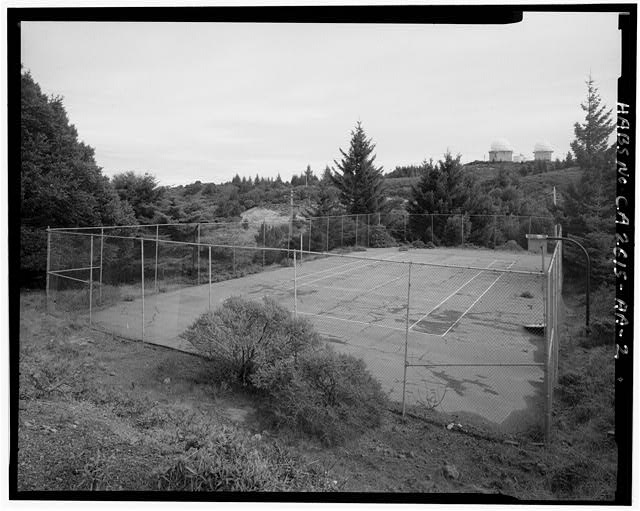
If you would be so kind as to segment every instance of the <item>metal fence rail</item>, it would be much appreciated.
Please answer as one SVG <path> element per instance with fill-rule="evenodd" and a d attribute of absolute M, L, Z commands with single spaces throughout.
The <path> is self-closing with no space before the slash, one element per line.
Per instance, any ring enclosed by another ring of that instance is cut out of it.
<path fill-rule="evenodd" d="M 552 218 L 533 215 L 526 216 L 506 215 L 476 215 L 464 213 L 448 214 L 431 213 L 417 214 L 408 214 L 400 212 L 348 215 L 335 215 L 320 217 L 308 217 L 294 213 L 286 220 L 262 221 L 206 222 L 92 227 L 54 228 L 50 232 L 81 232 L 97 234 L 113 234 L 180 241 L 247 245 L 277 248 L 289 248 L 303 237 L 296 249 L 320 252 L 341 248 L 383 246 L 390 241 L 398 243 L 432 243 L 437 246 L 463 246 L 468 245 L 495 248 L 511 240 L 526 248 L 526 235 L 534 233 L 552 235 L 554 222 Z"/>
<path fill-rule="evenodd" d="M 557 380 L 559 301 L 561 285 L 561 243 L 557 243 L 551 256 L 515 255 L 490 251 L 485 254 L 489 259 L 475 261 L 469 257 L 454 261 L 420 261 L 420 252 L 389 252 L 383 257 L 368 257 L 360 253 L 333 253 L 332 219 L 306 220 L 306 228 L 270 247 L 268 241 L 281 233 L 281 226 L 262 223 L 256 233 L 246 235 L 265 242 L 251 246 L 232 243 L 212 243 L 209 231 L 192 226 L 170 226 L 177 240 L 157 226 L 136 227 L 136 236 L 128 236 L 134 228 L 122 227 L 48 231 L 47 309 L 86 316 L 90 325 L 123 337 L 167 345 L 187 351 L 195 351 L 180 335 L 201 314 L 218 306 L 226 298 L 235 294 L 253 299 L 270 296 L 297 316 L 308 318 L 337 349 L 363 358 L 393 400 L 408 406 L 426 406 L 447 411 L 467 411 L 499 424 L 512 422 L 513 411 L 522 408 L 523 396 L 537 393 L 534 382 L 539 380 L 544 390 L 539 407 L 528 411 L 546 441 L 550 440 L 554 385 Z M 352 225 L 339 216 L 340 234 L 356 243 L 372 236 L 372 225 L 357 217 Z M 538 339 L 523 328 L 532 324 L 544 327 L 544 337 Z M 518 259 L 533 260 L 535 264 L 515 266 Z"/>

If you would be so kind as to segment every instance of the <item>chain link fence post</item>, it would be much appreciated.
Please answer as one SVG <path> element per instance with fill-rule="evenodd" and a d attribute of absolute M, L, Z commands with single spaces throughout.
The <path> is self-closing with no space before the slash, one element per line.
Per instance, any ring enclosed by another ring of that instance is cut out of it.
<path fill-rule="evenodd" d="M 430 214 L 431 228 L 431 242 L 435 244 L 434 238 L 435 240 L 434 233 L 434 215 L 432 214 Z"/>
<path fill-rule="evenodd" d="M 197 252 L 197 285 L 201 284 L 200 283 L 200 253 L 201 231 L 201 225 L 199 222 L 197 225 L 197 244 L 198 244 L 196 248 Z"/>
<path fill-rule="evenodd" d="M 403 216 L 403 235 L 404 241 L 406 244 L 407 238 L 407 215 L 406 212 Z"/>
<path fill-rule="evenodd" d="M 104 237 L 104 228 L 101 228 L 100 247 L 100 258 L 99 281 L 99 299 L 101 305 L 102 303 L 102 298 L 103 276 L 103 259 Z"/>
<path fill-rule="evenodd" d="M 46 273 L 46 302 L 45 306 L 47 312 L 50 312 L 50 281 L 51 259 L 51 231 L 49 226 L 47 226 L 47 250 Z"/>
<path fill-rule="evenodd" d="M 266 222 L 263 221 L 262 227 L 263 226 L 262 232 L 263 230 L 263 241 L 262 260 L 262 264 L 263 268 L 265 266 L 266 244 Z"/>
<path fill-rule="evenodd" d="M 370 245 L 370 214 L 367 214 L 367 247 L 371 246 Z"/>
<path fill-rule="evenodd" d="M 357 246 L 358 244 L 358 219 L 359 215 L 357 213 L 355 216 L 355 239 L 354 246 Z"/>
<path fill-rule="evenodd" d="M 294 286 L 293 284 L 294 292 L 294 318 L 297 318 L 297 263 L 296 250 L 294 249 L 293 255 L 294 277 Z"/>
<path fill-rule="evenodd" d="M 154 287 L 156 294 L 158 291 L 157 279 L 158 277 L 158 259 L 159 237 L 159 225 L 156 225 L 156 230 L 155 253 L 155 258 L 154 281 Z"/>
<path fill-rule="evenodd" d="M 344 248 L 344 215 L 342 215 L 341 218 L 341 248 Z"/>
<path fill-rule="evenodd" d="M 329 226 L 330 218 L 331 217 L 327 216 L 326 239 L 326 251 L 329 252 Z"/>
<path fill-rule="evenodd" d="M 144 239 L 141 239 L 141 296 L 142 312 L 141 316 L 142 320 L 141 327 L 141 339 L 144 344 L 145 322 L 145 306 L 144 275 Z"/>
<path fill-rule="evenodd" d="M 407 283 L 407 303 L 406 310 L 405 333 L 404 359 L 403 378 L 402 407 L 402 417 L 405 418 L 406 406 L 406 389 L 407 375 L 408 353 L 408 341 L 409 323 L 410 301 L 411 279 L 411 269 L 413 263 L 409 262 L 408 278 Z"/>
<path fill-rule="evenodd" d="M 209 287 L 208 291 L 209 305 L 209 312 L 211 312 L 212 298 L 212 265 L 211 250 L 211 246 L 209 246 L 208 249 L 208 265 Z"/>
<path fill-rule="evenodd" d="M 94 238 L 93 233 L 90 237 L 90 254 L 89 277 L 89 325 L 92 325 L 92 316 L 93 294 L 93 275 L 94 255 L 93 251 L 94 245 Z"/>
<path fill-rule="evenodd" d="M 309 218 L 309 223 L 308 242 L 308 251 L 311 252 L 311 241 L 312 223 L 312 218 Z M 301 248 L 302 250 L 302 247 Z"/>

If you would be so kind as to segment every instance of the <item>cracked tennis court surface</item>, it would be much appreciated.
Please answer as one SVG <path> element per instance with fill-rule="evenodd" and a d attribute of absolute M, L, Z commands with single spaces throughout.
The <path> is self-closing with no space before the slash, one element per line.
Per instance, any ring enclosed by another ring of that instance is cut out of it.
<path fill-rule="evenodd" d="M 540 256 L 526 252 L 507 252 L 479 249 L 438 248 L 400 252 L 396 249 L 372 249 L 354 254 L 361 258 L 332 257 L 306 258 L 296 268 L 296 302 L 294 306 L 294 276 L 292 267 L 280 267 L 211 285 L 212 308 L 216 307 L 231 295 L 257 300 L 269 295 L 286 308 L 310 320 L 336 349 L 364 359 L 369 369 L 392 399 L 401 401 L 406 343 L 408 361 L 416 366 L 407 368 L 406 398 L 409 404 L 438 405 L 438 409 L 453 413 L 469 413 L 509 430 L 525 429 L 530 422 L 538 422 L 542 403 L 540 392 L 544 375 L 541 364 L 544 354 L 544 340 L 525 330 L 522 325 L 543 322 L 542 276 L 529 273 L 506 273 L 500 270 L 539 272 L 543 263 Z M 193 352 L 193 347 L 180 336 L 209 306 L 209 288 L 207 284 L 145 297 L 145 342 Z M 137 299 L 93 312 L 93 322 L 104 330 L 129 338 L 140 339 L 142 303 Z M 399 261 L 436 265 L 404 264 Z"/>

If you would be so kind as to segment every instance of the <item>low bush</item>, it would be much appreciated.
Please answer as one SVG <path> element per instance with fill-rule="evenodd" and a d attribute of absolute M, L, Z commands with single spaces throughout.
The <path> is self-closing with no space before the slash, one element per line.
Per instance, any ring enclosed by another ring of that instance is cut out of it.
<path fill-rule="evenodd" d="M 192 450 L 175 458 L 168 466 L 160 468 L 157 473 L 157 486 L 159 490 L 176 491 L 234 491 L 238 492 L 257 491 L 295 491 L 304 488 L 319 491 L 326 491 L 332 488 L 326 477 L 289 456 L 285 450 L 276 445 L 263 445 L 258 436 L 251 436 L 234 428 L 223 427 L 207 433 L 206 437 L 198 439 L 196 450 Z"/>
<path fill-rule="evenodd" d="M 427 246 L 423 240 L 419 239 L 418 240 L 414 240 L 411 244 L 412 247 L 418 249 L 422 249 L 427 247 Z"/>
<path fill-rule="evenodd" d="M 209 358 L 216 361 L 221 367 L 222 378 L 239 382 L 264 396 L 262 412 L 274 425 L 288 427 L 316 437 L 326 444 L 332 445 L 380 424 L 382 411 L 385 407 L 386 399 L 379 384 L 367 370 L 363 361 L 352 356 L 337 353 L 320 342 L 320 337 L 306 320 L 292 318 L 289 312 L 268 298 L 261 303 L 233 297 L 226 300 L 218 310 L 203 315 L 185 332 L 184 337 Z"/>
<path fill-rule="evenodd" d="M 321 440 L 325 445 L 335 445 L 381 423 L 382 411 L 386 405 L 386 398 L 379 384 L 367 370 L 363 361 L 352 356 L 338 353 L 328 346 L 321 349 L 304 352 L 297 360 L 282 360 L 275 364 L 262 367 L 253 375 L 253 384 L 267 394 L 264 410 L 275 425 L 302 431 Z"/>
<path fill-rule="evenodd" d="M 247 386 L 253 372 L 265 364 L 271 364 L 290 357 L 296 358 L 297 354 L 305 349 L 319 344 L 319 336 L 305 319 L 293 319 L 288 311 L 271 299 L 265 298 L 262 303 L 248 300 L 238 297 L 229 297 L 217 311 L 204 314 L 182 335 L 207 357 L 221 362 L 231 378 Z"/>
<path fill-rule="evenodd" d="M 389 233 L 384 225 L 372 225 L 370 229 L 369 245 L 373 248 L 381 248 L 394 247 L 398 245 L 396 241 Z"/>
<path fill-rule="evenodd" d="M 612 346 L 615 344 L 615 289 L 611 286 L 602 285 L 595 290 L 591 295 L 591 299 L 590 310 L 593 311 L 590 320 L 590 330 L 589 334 L 582 337 L 579 342 L 580 346 L 587 348 L 591 348 L 599 345 Z"/>

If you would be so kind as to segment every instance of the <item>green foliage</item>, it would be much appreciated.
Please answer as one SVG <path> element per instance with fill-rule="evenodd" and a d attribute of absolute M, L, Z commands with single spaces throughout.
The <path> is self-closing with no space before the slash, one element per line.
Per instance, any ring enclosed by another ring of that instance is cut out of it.
<path fill-rule="evenodd" d="M 265 413 L 278 425 L 301 431 L 318 438 L 326 445 L 335 445 L 380 424 L 383 410 L 387 403 L 379 383 L 368 372 L 363 361 L 350 355 L 336 353 L 330 346 L 317 350 L 306 351 L 296 360 L 291 358 L 261 367 L 253 377 L 254 385 L 268 394 L 268 400 L 265 404 Z"/>
<path fill-rule="evenodd" d="M 156 223 L 156 213 L 158 209 L 159 202 L 162 198 L 164 193 L 164 189 L 158 186 L 156 178 L 150 174 L 139 175 L 131 171 L 113 176 L 111 182 L 121 200 L 130 204 L 139 222 L 143 224 Z M 193 190 L 193 184 L 188 186 L 189 193 L 195 193 Z"/>
<path fill-rule="evenodd" d="M 435 164 L 431 161 L 423 162 L 420 180 L 412 187 L 411 196 L 407 208 L 409 215 L 409 230 L 413 239 L 420 239 L 425 242 L 433 239 L 436 243 L 443 241 L 448 244 L 459 244 L 461 239 L 461 225 L 455 226 L 455 216 L 445 222 L 433 221 L 433 232 L 431 231 L 432 219 L 428 214 L 480 214 L 490 209 L 488 201 L 479 190 L 479 185 L 473 175 L 465 172 L 460 162 L 461 156 L 453 157 L 450 153 L 446 153 L 444 159 Z M 468 218 L 465 219 L 465 239 L 468 238 L 470 226 Z"/>
<path fill-rule="evenodd" d="M 320 338 L 307 320 L 294 318 L 273 300 L 266 299 L 261 303 L 233 297 L 226 300 L 215 312 L 202 315 L 183 335 L 208 358 L 216 361 L 223 379 L 241 383 L 264 394 L 264 413 L 273 420 L 275 425 L 293 428 L 317 437 L 327 444 L 334 444 L 379 424 L 386 399 L 378 383 L 365 368 L 364 362 L 349 355 L 338 354 L 327 347 L 321 347 Z"/>
<path fill-rule="evenodd" d="M 335 161 L 338 171 L 332 175 L 333 183 L 339 191 L 340 200 L 349 214 L 371 213 L 381 211 L 384 206 L 384 180 L 381 167 L 374 166 L 375 155 L 372 155 L 375 145 L 368 139 L 360 122 L 358 122 L 351 138 L 349 152 L 345 153 L 341 148 L 342 159 L 339 163 Z"/>
<path fill-rule="evenodd" d="M 581 168 L 588 171 L 601 168 L 609 165 L 613 154 L 609 139 L 615 128 L 615 124 L 611 118 L 612 110 L 603 105 L 598 90 L 591 75 L 587 81 L 587 102 L 580 105 L 585 114 L 585 123 L 575 123 L 574 130 L 576 138 L 571 144 L 571 148 L 576 157 L 576 161 Z"/>
<path fill-rule="evenodd" d="M 586 248 L 591 258 L 593 282 L 597 285 L 603 282 L 613 283 L 613 275 L 611 263 L 615 232 L 615 173 L 614 146 L 609 145 L 608 140 L 615 127 L 610 118 L 611 112 L 601 105 L 601 100 L 591 76 L 587 82 L 587 103 L 581 105 L 586 114 L 584 123 L 575 125 L 576 138 L 571 145 L 577 161 L 584 171 L 582 178 L 577 186 L 570 186 L 565 195 L 564 207 L 560 212 L 565 234 L 574 238 Z M 570 273 L 587 271 L 583 254 L 577 248 L 567 245 L 565 253 L 570 263 L 567 267 Z"/>
<path fill-rule="evenodd" d="M 265 298 L 263 303 L 251 301 L 238 297 L 233 297 L 226 299 L 220 309 L 203 315 L 182 335 L 207 357 L 222 362 L 232 378 L 244 385 L 249 384 L 252 374 L 261 367 L 291 357 L 295 358 L 300 351 L 319 344 L 319 337 L 308 322 L 302 319 L 292 319 L 288 311 L 271 299 Z"/>
<path fill-rule="evenodd" d="M 219 427 L 214 430 L 198 434 L 193 443 L 197 446 L 196 450 L 177 456 L 170 465 L 157 470 L 158 490 L 173 491 L 227 491 L 231 492 L 270 491 L 292 491 L 306 489 L 322 491 L 330 488 L 329 482 L 324 474 L 319 473 L 289 455 L 285 449 L 278 445 L 265 445 L 259 438 L 230 427 Z"/>
<path fill-rule="evenodd" d="M 396 247 L 398 243 L 388 232 L 384 225 L 374 225 L 370 227 L 370 247 L 377 248 Z"/>
<path fill-rule="evenodd" d="M 79 141 L 76 128 L 70 124 L 61 97 L 46 97 L 28 72 L 22 72 L 21 80 L 21 275 L 23 283 L 33 282 L 35 278 L 43 280 L 46 263 L 46 235 L 41 233 L 46 227 L 77 226 L 90 226 L 121 223 L 135 223 L 132 210 L 127 204 L 123 204 L 95 162 L 93 148 Z"/>

